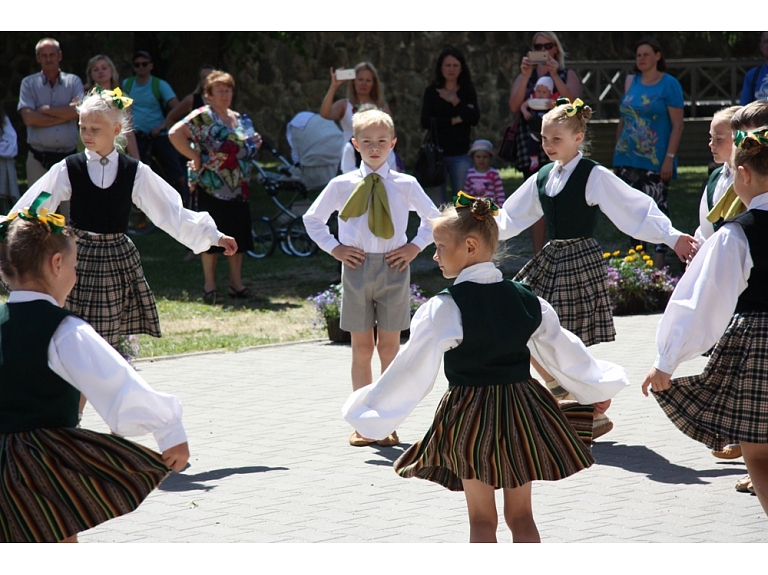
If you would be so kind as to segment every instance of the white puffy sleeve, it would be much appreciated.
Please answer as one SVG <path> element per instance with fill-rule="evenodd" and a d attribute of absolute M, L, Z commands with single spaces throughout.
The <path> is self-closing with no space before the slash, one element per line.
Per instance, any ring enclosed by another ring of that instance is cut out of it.
<path fill-rule="evenodd" d="M 69 315 L 59 326 L 49 344 L 48 355 L 50 368 L 84 395 L 113 431 L 119 435 L 134 436 L 153 434 L 161 451 L 187 441 L 186 433 L 181 422 L 182 412 L 181 402 L 175 396 L 154 391 L 143 379 L 119 354 L 84 321 Z"/>
<path fill-rule="evenodd" d="M 558 316 L 549 303 L 539 297 L 542 311 L 542 322 L 529 341 L 528 346 L 532 355 L 556 380 L 562 387 L 571 392 L 580 403 L 585 405 L 610 399 L 630 383 L 623 368 L 617 364 L 593 358 L 581 340 L 571 332 L 561 327 Z"/>

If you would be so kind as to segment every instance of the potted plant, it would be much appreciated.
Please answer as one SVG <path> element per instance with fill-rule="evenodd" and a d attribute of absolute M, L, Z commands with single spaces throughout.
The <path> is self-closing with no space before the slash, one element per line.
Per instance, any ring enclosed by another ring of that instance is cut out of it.
<path fill-rule="evenodd" d="M 608 293 L 614 315 L 628 315 L 663 311 L 679 279 L 670 275 L 668 268 L 658 269 L 654 267 L 651 256 L 645 254 L 642 246 L 638 245 L 635 249 L 630 249 L 624 257 L 619 250 L 612 253 L 607 252 L 602 255 L 607 261 L 607 281 Z"/>
<path fill-rule="evenodd" d="M 315 305 L 316 317 L 313 321 L 313 325 L 318 329 L 325 328 L 331 341 L 336 342 L 347 343 L 351 341 L 350 333 L 340 329 L 340 307 L 343 287 L 339 284 L 334 286 L 307 299 Z M 409 290 L 411 317 L 427 299 L 418 285 L 411 284 Z M 403 331 L 403 337 L 408 337 L 409 330 Z"/>

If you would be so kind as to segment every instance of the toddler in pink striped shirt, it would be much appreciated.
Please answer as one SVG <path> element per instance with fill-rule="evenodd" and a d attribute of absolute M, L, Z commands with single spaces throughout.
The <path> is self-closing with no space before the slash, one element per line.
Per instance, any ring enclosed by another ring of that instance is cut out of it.
<path fill-rule="evenodd" d="M 473 166 L 468 171 L 463 190 L 467 193 L 478 198 L 489 198 L 500 206 L 506 200 L 501 179 L 498 171 L 489 165 L 493 154 L 493 144 L 487 140 L 476 140 L 471 147 L 468 154 L 473 159 Z"/>

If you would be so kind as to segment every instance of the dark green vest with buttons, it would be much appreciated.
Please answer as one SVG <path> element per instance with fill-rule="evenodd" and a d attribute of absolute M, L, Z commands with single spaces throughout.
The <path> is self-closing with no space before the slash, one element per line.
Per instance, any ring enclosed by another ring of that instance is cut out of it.
<path fill-rule="evenodd" d="M 539 299 L 527 285 L 507 280 L 490 284 L 481 284 L 470 282 L 459 283 L 443 291 L 451 294 L 461 313 L 463 339 L 460 345 L 444 354 L 444 370 L 450 386 L 471 386 L 476 387 L 509 384 L 530 379 L 530 353 L 527 346 L 528 341 L 541 322 L 541 309 Z"/>
<path fill-rule="evenodd" d="M 585 199 L 585 189 L 590 172 L 598 164 L 592 160 L 582 158 L 579 162 L 569 178 L 561 192 L 554 197 L 547 196 L 544 191 L 549 174 L 557 164 L 553 162 L 542 167 L 537 174 L 537 184 L 540 201 L 546 220 L 548 238 L 561 240 L 579 238 L 590 238 L 594 236 L 594 230 L 597 223 L 599 208 L 595 206 L 589 206 Z"/>
<path fill-rule="evenodd" d="M 768 211 L 752 209 L 724 222 L 730 225 L 737 224 L 741 226 L 747 238 L 750 254 L 753 261 L 753 266 L 750 272 L 747 288 L 739 296 L 735 312 L 744 313 L 753 311 L 768 312 Z"/>
<path fill-rule="evenodd" d="M 707 207 L 710 212 L 714 208 L 714 193 L 720 176 L 723 170 L 723 166 L 721 166 L 712 172 L 708 180 L 706 188 L 706 195 Z M 724 221 L 721 217 L 718 221 L 713 223 L 713 228 L 716 232 Z"/>
<path fill-rule="evenodd" d="M 60 324 L 71 313 L 47 301 L 38 300 L 29 302 L 0 305 L 0 433 L 7 433 L 49 428 L 77 427 L 80 392 L 51 370 L 48 365 L 48 348 L 53 335 Z"/>

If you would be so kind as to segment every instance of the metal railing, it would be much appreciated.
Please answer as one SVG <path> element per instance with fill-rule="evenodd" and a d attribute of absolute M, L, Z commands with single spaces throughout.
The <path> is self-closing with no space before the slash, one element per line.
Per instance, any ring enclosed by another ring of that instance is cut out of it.
<path fill-rule="evenodd" d="M 725 106 L 738 104 L 745 74 L 750 68 L 761 65 L 762 60 L 710 59 L 680 59 L 666 61 L 668 73 L 676 78 L 682 85 L 686 107 L 685 112 L 686 117 L 693 118 L 710 116 L 718 109 Z M 582 83 L 582 99 L 592 107 L 598 118 L 606 119 L 619 117 L 619 105 L 624 92 L 624 85 L 626 76 L 633 73 L 634 62 L 623 60 L 615 61 L 568 61 L 567 68 L 575 71 Z"/>

